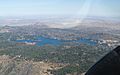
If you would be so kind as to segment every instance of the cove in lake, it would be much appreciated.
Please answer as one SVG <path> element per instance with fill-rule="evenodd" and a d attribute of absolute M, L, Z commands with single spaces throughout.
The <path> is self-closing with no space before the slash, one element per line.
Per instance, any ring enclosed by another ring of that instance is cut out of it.
<path fill-rule="evenodd" d="M 85 44 L 92 45 L 93 46 L 97 44 L 96 42 L 92 41 L 89 39 L 81 38 L 80 40 L 72 41 L 65 41 L 63 42 L 62 40 L 52 39 L 43 37 L 40 37 L 36 38 L 36 40 L 16 40 L 16 42 L 21 43 L 25 43 L 26 42 L 30 43 L 34 43 L 35 41 L 36 45 L 41 46 L 48 44 L 53 45 L 60 45 L 66 42 L 77 42 Z"/>

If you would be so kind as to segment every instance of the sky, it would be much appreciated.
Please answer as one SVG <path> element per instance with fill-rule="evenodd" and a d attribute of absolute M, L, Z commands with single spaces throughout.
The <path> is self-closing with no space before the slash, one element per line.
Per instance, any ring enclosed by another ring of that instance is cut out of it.
<path fill-rule="evenodd" d="M 120 0 L 0 0 L 0 16 L 21 16 L 38 15 L 78 15 L 93 16 L 97 16 L 114 17 L 120 17 Z"/>

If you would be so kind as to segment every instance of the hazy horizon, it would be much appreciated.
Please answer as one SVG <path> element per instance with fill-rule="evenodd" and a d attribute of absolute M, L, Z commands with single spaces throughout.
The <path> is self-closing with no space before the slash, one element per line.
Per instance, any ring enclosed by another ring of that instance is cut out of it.
<path fill-rule="evenodd" d="M 120 18 L 120 8 L 118 8 L 120 3 L 120 1 L 116 0 L 109 0 L 111 1 L 105 0 L 18 0 L 20 1 L 16 0 L 4 0 L 0 1 L 0 11 L 1 9 L 0 16 L 3 17 L 9 17 L 24 16 L 41 15 L 71 15 L 75 16 L 79 15 L 86 16 L 91 16 L 108 17 L 115 17 Z"/>

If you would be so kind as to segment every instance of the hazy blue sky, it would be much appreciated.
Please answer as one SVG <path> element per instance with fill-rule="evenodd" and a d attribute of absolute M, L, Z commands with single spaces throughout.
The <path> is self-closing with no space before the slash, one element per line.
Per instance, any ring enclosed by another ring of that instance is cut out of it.
<path fill-rule="evenodd" d="M 0 0 L 0 16 L 16 16 L 33 15 L 55 15 L 53 14 L 60 15 L 68 14 L 77 15 L 86 15 L 101 16 L 118 17 L 120 17 L 120 0 Z"/>

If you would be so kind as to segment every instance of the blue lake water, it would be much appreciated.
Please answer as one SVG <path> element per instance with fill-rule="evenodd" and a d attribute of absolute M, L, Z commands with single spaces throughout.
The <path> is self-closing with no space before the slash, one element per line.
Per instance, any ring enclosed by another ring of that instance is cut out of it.
<path fill-rule="evenodd" d="M 65 42 L 77 42 L 90 45 L 96 45 L 97 43 L 88 39 L 82 38 L 80 40 L 74 41 L 64 41 L 64 42 L 61 40 L 53 39 L 41 37 L 37 37 L 39 38 L 36 38 L 36 40 L 16 40 L 16 42 L 24 43 L 27 42 L 31 43 L 35 42 L 37 44 L 35 45 L 42 46 L 47 44 L 54 45 L 59 45 L 64 43 Z"/>
<path fill-rule="evenodd" d="M 94 45 L 93 46 L 97 44 L 98 43 L 90 40 L 90 39 L 80 38 L 82 39 L 75 41 L 77 42 L 90 45 Z"/>

